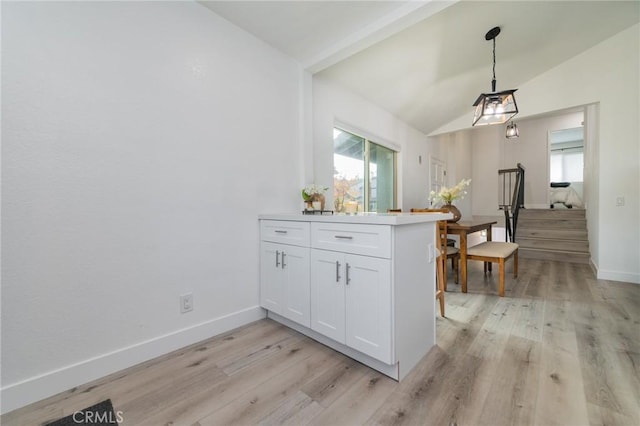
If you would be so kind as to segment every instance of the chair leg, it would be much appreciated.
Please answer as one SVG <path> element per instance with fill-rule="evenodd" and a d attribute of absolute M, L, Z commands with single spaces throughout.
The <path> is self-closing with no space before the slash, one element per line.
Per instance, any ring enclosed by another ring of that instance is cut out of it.
<path fill-rule="evenodd" d="M 459 282 L 459 257 L 454 257 L 453 259 L 452 257 L 452 262 L 454 262 L 454 280 L 455 284 L 458 284 Z M 446 291 L 446 287 L 445 285 L 445 289 Z"/>
<path fill-rule="evenodd" d="M 437 260 L 437 286 L 436 297 L 439 301 L 440 305 L 440 312 L 442 317 L 445 317 L 445 307 L 444 303 L 445 291 L 444 293 L 445 284 L 444 280 L 446 269 L 446 258 L 440 256 Z"/>
<path fill-rule="evenodd" d="M 442 260 L 442 264 L 443 284 L 443 291 L 446 291 L 448 278 L 447 263 L 446 258 L 445 258 L 443 259 Z"/>
<path fill-rule="evenodd" d="M 516 249 L 514 253 L 514 278 L 517 278 L 518 274 L 518 250 Z"/>
<path fill-rule="evenodd" d="M 505 260 L 504 258 L 500 258 L 499 263 L 499 295 L 500 297 L 504 297 L 505 283 Z"/>

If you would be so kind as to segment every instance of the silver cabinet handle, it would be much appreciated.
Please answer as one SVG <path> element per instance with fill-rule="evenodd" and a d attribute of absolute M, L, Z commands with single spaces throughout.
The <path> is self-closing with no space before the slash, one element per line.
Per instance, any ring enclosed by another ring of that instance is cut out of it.
<path fill-rule="evenodd" d="M 286 234 L 289 232 L 285 230 L 276 230 L 273 232 L 280 234 Z"/>
<path fill-rule="evenodd" d="M 339 282 L 341 277 L 340 278 L 339 272 L 340 268 L 340 264 L 339 261 L 336 261 L 336 282 Z"/>
<path fill-rule="evenodd" d="M 280 253 L 277 249 L 276 252 L 276 267 L 279 267 L 280 265 L 279 259 Z M 284 253 L 283 254 L 284 256 Z"/>
<path fill-rule="evenodd" d="M 350 266 L 347 262 L 346 265 L 346 285 L 350 285 L 349 284 L 351 280 L 350 275 L 349 277 Z"/>
<path fill-rule="evenodd" d="M 351 240 L 354 238 L 351 236 L 335 235 L 334 238 L 338 239 L 342 239 Z"/>
<path fill-rule="evenodd" d="M 284 251 L 282 253 L 282 263 L 281 261 L 282 268 L 283 270 L 286 266 L 285 261 L 285 255 L 286 255 Z"/>

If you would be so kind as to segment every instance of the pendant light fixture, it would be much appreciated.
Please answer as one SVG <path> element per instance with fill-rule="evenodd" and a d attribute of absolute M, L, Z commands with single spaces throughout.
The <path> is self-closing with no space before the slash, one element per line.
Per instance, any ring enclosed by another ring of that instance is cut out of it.
<path fill-rule="evenodd" d="M 512 121 L 511 121 L 507 124 L 506 129 L 506 137 L 507 139 L 511 139 L 518 138 L 519 136 L 519 131 L 517 125 Z"/>
<path fill-rule="evenodd" d="M 501 124 L 506 122 L 518 113 L 517 105 L 515 100 L 514 93 L 517 89 L 496 92 L 496 87 L 495 66 L 496 62 L 495 47 L 495 39 L 500 33 L 500 27 L 494 27 L 486 33 L 485 37 L 486 41 L 493 40 L 493 78 L 491 83 L 492 93 L 482 93 L 473 104 L 475 111 L 472 126 L 479 125 Z"/>

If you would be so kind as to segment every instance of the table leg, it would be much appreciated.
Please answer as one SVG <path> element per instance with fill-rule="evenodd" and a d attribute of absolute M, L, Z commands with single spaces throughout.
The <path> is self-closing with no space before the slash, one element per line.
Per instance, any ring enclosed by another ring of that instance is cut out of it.
<path fill-rule="evenodd" d="M 460 260 L 461 264 L 460 266 L 461 278 L 461 288 L 463 293 L 467 293 L 467 236 L 465 232 L 461 232 L 460 235 Z"/>
<path fill-rule="evenodd" d="M 492 226 L 490 225 L 487 229 L 486 235 L 487 237 L 487 241 L 492 241 Z M 490 261 L 488 264 L 488 269 L 491 273 L 492 269 L 492 264 Z"/>

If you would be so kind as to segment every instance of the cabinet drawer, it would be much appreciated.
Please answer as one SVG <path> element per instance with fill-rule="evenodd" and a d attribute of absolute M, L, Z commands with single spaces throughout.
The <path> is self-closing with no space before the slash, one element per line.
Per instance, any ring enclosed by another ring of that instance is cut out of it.
<path fill-rule="evenodd" d="M 382 225 L 346 224 L 336 223 L 311 223 L 311 246 L 315 248 L 338 251 L 349 253 L 386 258 L 391 258 L 391 226 Z"/>
<path fill-rule="evenodd" d="M 260 223 L 260 236 L 261 240 L 295 245 L 309 247 L 310 241 L 310 228 L 308 222 L 287 221 L 261 220 Z"/>

